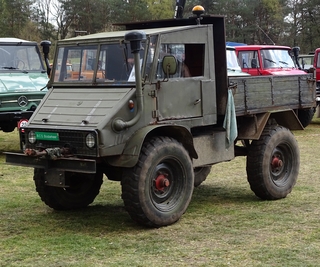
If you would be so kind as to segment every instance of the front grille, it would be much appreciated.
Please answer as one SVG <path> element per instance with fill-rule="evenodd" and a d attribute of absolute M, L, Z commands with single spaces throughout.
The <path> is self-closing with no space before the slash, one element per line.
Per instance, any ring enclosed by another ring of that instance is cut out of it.
<path fill-rule="evenodd" d="M 97 157 L 98 153 L 97 136 L 97 132 L 93 131 L 79 131 L 59 129 L 47 130 L 49 129 L 36 129 L 24 128 L 25 132 L 26 148 L 37 149 L 41 147 L 45 149 L 48 148 L 53 148 L 58 147 L 60 148 L 65 147 L 69 147 L 71 150 L 73 155 L 80 156 L 84 156 Z M 29 143 L 28 136 L 30 131 L 46 133 L 57 133 L 59 137 L 59 141 L 38 140 L 33 144 Z M 95 138 L 95 142 L 96 146 L 92 148 L 86 147 L 86 137 L 88 133 L 92 133 Z"/>

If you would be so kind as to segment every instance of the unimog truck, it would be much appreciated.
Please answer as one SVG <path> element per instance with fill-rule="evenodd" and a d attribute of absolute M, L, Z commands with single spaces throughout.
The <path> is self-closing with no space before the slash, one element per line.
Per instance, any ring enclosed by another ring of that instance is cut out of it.
<path fill-rule="evenodd" d="M 284 198 L 290 193 L 297 180 L 300 162 L 298 145 L 291 131 L 303 128 L 293 109 L 313 107 L 315 98 L 315 78 L 310 74 L 284 76 L 236 77 L 228 78 L 227 73 L 224 16 L 201 15 L 201 8 L 196 7 L 194 17 L 122 24 L 123 30 L 75 37 L 57 42 L 48 93 L 24 129 L 23 153 L 6 153 L 6 163 L 34 168 L 34 180 L 36 189 L 43 202 L 55 210 L 66 210 L 86 207 L 93 202 L 99 191 L 103 181 L 103 176 L 121 183 L 124 206 L 133 220 L 146 226 L 159 227 L 175 223 L 186 211 L 192 197 L 193 190 L 205 180 L 214 164 L 233 160 L 237 156 L 247 156 L 247 178 L 253 192 L 261 199 L 272 200 Z M 74 71 L 67 71 L 68 64 L 72 64 Z"/>

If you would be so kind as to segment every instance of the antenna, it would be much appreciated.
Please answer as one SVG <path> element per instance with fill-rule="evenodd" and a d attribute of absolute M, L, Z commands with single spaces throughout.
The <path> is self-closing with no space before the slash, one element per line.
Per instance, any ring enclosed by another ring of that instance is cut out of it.
<path fill-rule="evenodd" d="M 261 27 L 257 26 L 265 35 L 272 43 L 274 46 L 275 44 L 271 38 L 267 35 L 265 31 L 263 31 L 263 29 Z"/>

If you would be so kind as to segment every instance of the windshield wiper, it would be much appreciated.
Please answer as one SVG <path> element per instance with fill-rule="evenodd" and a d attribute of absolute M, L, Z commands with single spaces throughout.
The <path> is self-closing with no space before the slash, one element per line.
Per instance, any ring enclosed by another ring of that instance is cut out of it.
<path fill-rule="evenodd" d="M 288 65 L 288 63 L 283 61 L 280 61 L 278 62 L 286 65 Z"/>
<path fill-rule="evenodd" d="M 276 64 L 276 62 L 268 58 L 266 58 L 264 59 L 272 63 Z"/>
<path fill-rule="evenodd" d="M 227 70 L 234 71 L 235 73 L 236 70 L 232 68 L 229 68 L 228 66 Z"/>
<path fill-rule="evenodd" d="M 17 69 L 19 68 L 13 67 L 9 67 L 5 66 L 1 68 L 6 69 Z"/>

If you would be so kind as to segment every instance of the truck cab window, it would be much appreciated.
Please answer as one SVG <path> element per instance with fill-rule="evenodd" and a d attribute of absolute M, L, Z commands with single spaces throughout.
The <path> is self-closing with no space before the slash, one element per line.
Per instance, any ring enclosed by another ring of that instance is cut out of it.
<path fill-rule="evenodd" d="M 255 51 L 239 51 L 239 56 L 241 67 L 242 68 L 259 68 L 260 66 L 259 62 L 258 53 Z"/>
<path fill-rule="evenodd" d="M 160 48 L 156 77 L 157 79 L 161 79 L 165 77 L 162 68 L 162 61 L 164 56 L 169 55 L 173 55 L 177 60 L 178 65 L 178 69 L 176 74 L 171 77 L 176 78 L 183 78 L 199 76 L 203 76 L 204 72 L 204 45 L 200 44 L 162 44 Z"/>

